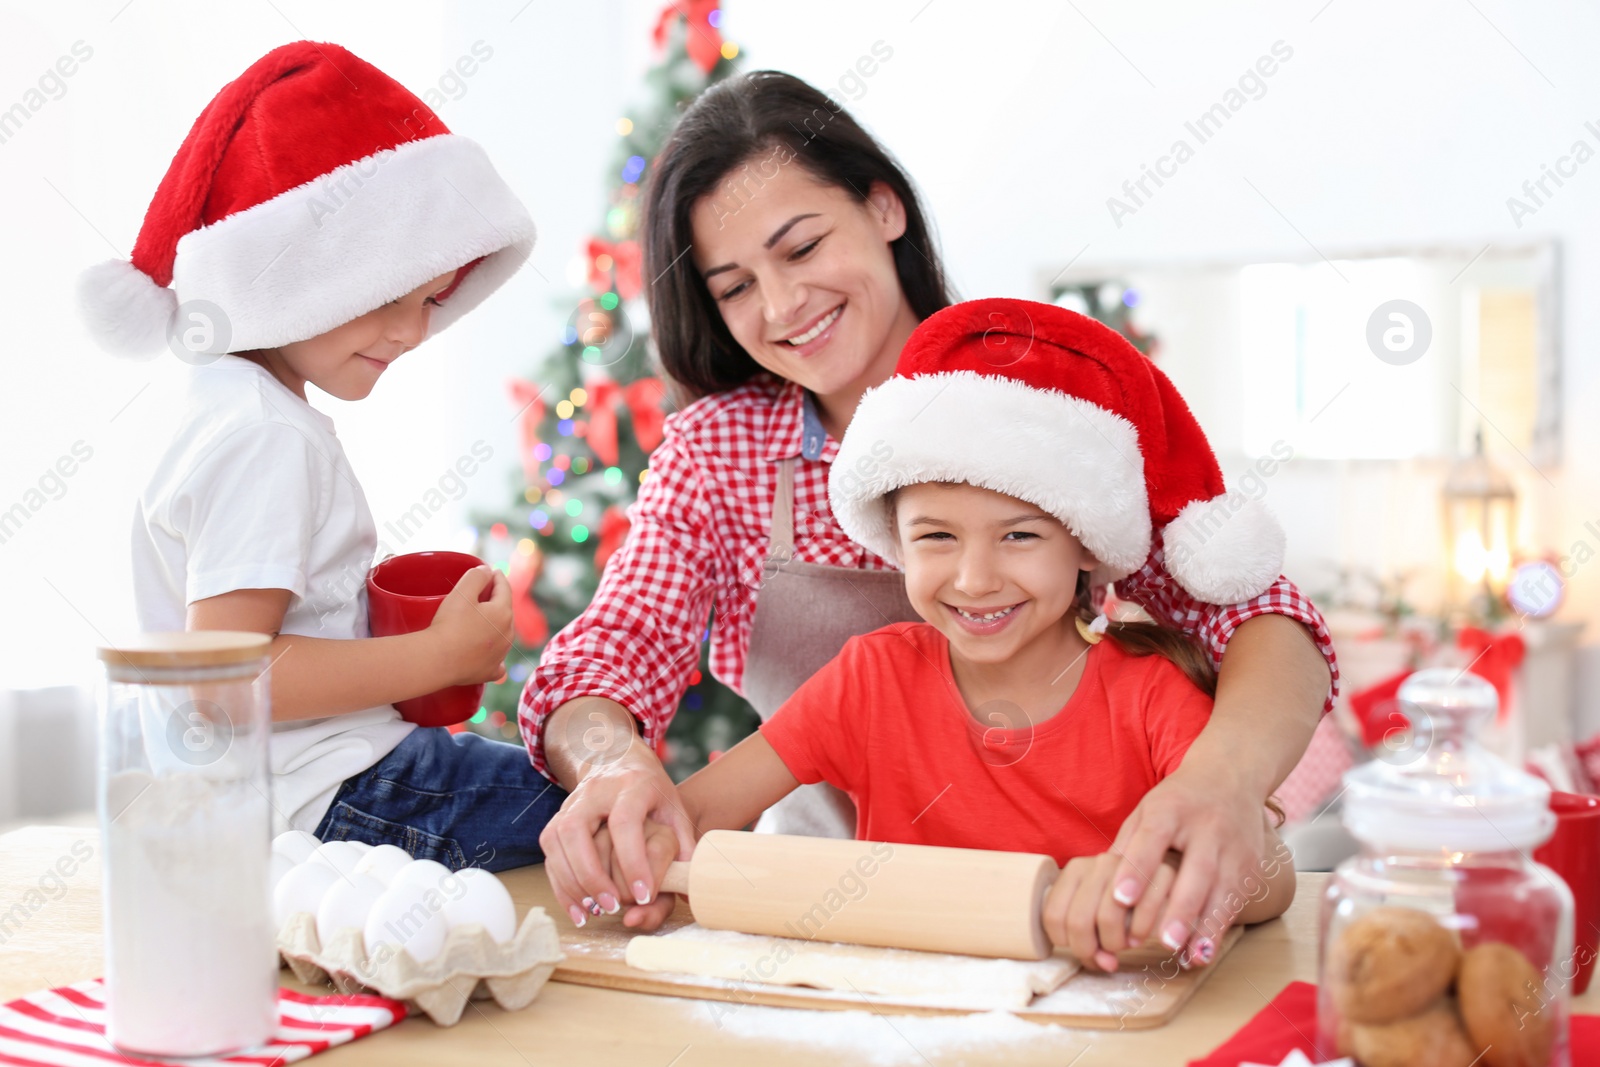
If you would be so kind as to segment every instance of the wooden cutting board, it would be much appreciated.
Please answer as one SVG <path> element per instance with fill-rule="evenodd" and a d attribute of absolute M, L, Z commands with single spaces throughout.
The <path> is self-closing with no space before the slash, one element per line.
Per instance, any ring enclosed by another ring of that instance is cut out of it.
<path fill-rule="evenodd" d="M 552 980 L 573 984 L 722 1002 L 812 1009 L 869 1010 L 881 1013 L 929 1015 L 963 1014 L 962 1010 L 895 1001 L 892 997 L 799 987 L 744 983 L 721 979 L 640 971 L 625 964 L 626 943 L 637 934 L 621 926 L 621 916 L 593 918 L 582 928 L 574 928 L 556 904 L 541 866 L 501 874 L 520 911 L 532 906 L 542 906 L 556 920 L 566 961 L 556 967 Z M 1244 931 L 1234 928 L 1224 937 L 1213 965 L 1188 971 L 1178 968 L 1170 953 L 1135 952 L 1123 955 L 1121 969 L 1115 974 L 1078 973 L 1061 988 L 1013 1014 L 1032 1021 L 1089 1029 L 1152 1029 L 1170 1022 L 1214 969 L 1221 965 Z M 693 922 L 692 913 L 682 901 L 660 932 L 665 933 Z"/>

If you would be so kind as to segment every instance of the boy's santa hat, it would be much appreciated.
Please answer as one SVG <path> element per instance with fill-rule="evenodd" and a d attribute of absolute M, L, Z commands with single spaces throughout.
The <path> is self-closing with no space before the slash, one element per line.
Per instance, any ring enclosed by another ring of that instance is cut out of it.
<path fill-rule="evenodd" d="M 1058 307 L 1013 299 L 985 299 L 948 307 L 922 322 L 905 346 L 892 379 L 863 395 L 833 464 L 829 487 L 832 508 L 846 534 L 886 559 L 899 561 L 898 539 L 887 518 L 886 495 L 903 485 L 960 481 L 1029 501 L 1062 521 L 1099 561 L 1106 579 L 1125 577 L 1143 565 L 1151 550 L 1153 528 L 1162 532 L 1165 568 L 1187 592 L 1204 601 L 1228 605 L 1257 596 L 1278 578 L 1286 542 L 1279 524 L 1260 502 L 1227 492 L 1217 461 L 1195 418 L 1168 378 L 1120 334 L 1091 318 Z"/>
<path fill-rule="evenodd" d="M 430 107 L 392 78 L 337 45 L 298 41 L 272 50 L 219 92 L 197 119 L 156 191 L 133 249 L 132 262 L 113 260 L 87 270 L 79 284 L 80 303 L 97 342 L 119 355 L 150 355 L 166 345 L 181 303 L 222 315 L 220 351 L 245 351 L 305 340 L 365 314 L 456 268 L 466 267 L 430 321 L 430 334 L 443 329 L 499 287 L 529 256 L 535 235 L 532 219 L 476 143 L 451 133 Z"/>

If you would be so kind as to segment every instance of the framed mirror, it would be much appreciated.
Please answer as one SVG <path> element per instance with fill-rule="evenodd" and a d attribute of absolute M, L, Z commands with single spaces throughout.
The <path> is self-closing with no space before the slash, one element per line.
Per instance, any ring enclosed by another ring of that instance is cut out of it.
<path fill-rule="evenodd" d="M 1519 455 L 1542 470 L 1559 463 L 1561 442 L 1558 247 L 1548 241 L 1519 247 L 1423 248 L 1292 259 L 1077 267 L 1040 272 L 1044 299 L 1100 318 L 1122 331 L 1172 378 L 1221 452 L 1259 456 L 1287 443 L 1298 457 L 1334 459 L 1444 459 L 1470 453 L 1480 429 L 1489 454 Z"/>

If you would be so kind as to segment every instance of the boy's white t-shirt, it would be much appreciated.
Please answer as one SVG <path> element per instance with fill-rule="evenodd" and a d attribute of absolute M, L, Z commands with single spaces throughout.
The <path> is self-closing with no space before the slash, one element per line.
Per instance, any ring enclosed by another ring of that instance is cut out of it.
<path fill-rule="evenodd" d="M 189 603 L 243 588 L 280 588 L 292 594 L 280 633 L 320 638 L 353 639 L 369 637 L 365 579 L 376 549 L 376 527 L 363 492 L 335 434 L 332 420 L 297 396 L 262 367 L 239 356 L 229 355 L 192 370 L 182 418 L 137 505 L 133 534 L 134 591 L 139 622 L 146 631 L 183 631 Z M 332 717 L 274 723 L 271 741 L 273 831 L 316 830 L 341 782 L 375 765 L 414 729 L 390 704 Z"/>

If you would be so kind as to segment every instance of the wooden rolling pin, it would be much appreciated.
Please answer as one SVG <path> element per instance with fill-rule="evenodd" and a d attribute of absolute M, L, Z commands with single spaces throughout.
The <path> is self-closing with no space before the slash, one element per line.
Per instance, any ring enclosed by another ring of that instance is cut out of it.
<path fill-rule="evenodd" d="M 704 927 L 765 935 L 1015 959 L 1044 959 L 1053 949 L 1042 927 L 1041 905 L 1059 870 L 1049 856 L 1029 854 L 715 830 L 702 836 L 690 861 L 671 863 L 662 882 L 662 891 L 687 894 L 696 921 Z"/>

